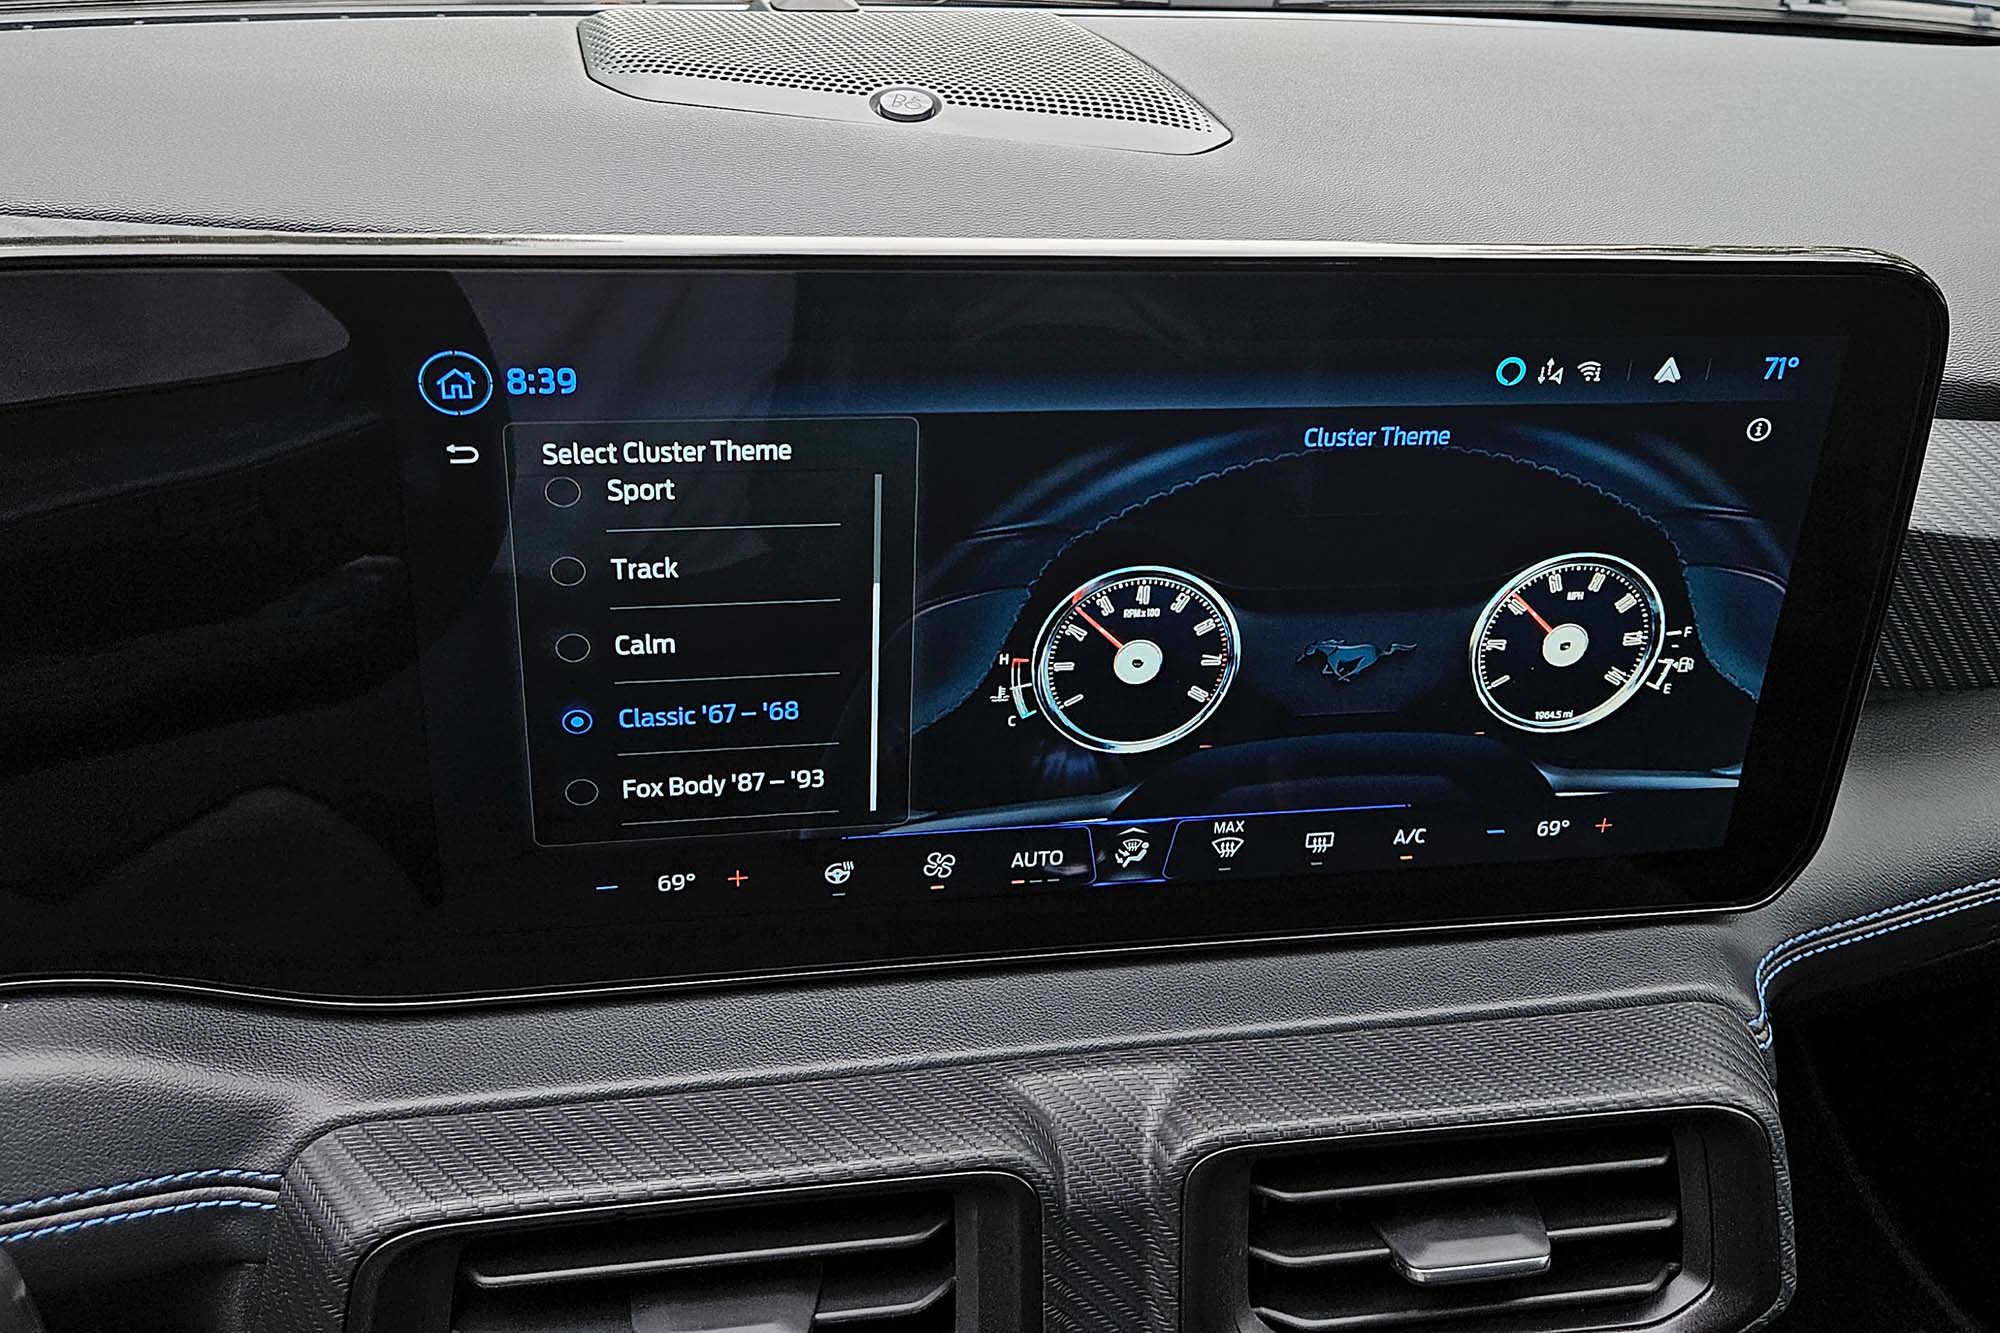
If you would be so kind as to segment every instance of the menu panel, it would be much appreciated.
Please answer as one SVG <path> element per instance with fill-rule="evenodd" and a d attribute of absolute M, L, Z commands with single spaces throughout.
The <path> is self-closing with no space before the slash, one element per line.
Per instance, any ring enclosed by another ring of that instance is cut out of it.
<path fill-rule="evenodd" d="M 803 420 L 532 424 L 507 428 L 514 569 L 536 836 L 545 845 L 894 824 L 908 815 L 907 743 L 917 424 L 910 417 Z"/>

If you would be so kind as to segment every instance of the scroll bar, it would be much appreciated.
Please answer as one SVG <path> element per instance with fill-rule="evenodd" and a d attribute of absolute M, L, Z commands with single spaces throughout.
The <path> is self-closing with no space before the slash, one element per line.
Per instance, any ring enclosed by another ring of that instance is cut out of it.
<path fill-rule="evenodd" d="M 870 693 L 869 811 L 875 812 L 879 806 L 880 686 L 882 576 L 882 473 L 874 474 L 873 496 L 872 579 Z"/>

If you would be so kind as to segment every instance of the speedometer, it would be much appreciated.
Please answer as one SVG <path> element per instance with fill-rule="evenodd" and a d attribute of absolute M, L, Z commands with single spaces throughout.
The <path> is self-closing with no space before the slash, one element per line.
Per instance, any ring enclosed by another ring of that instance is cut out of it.
<path fill-rule="evenodd" d="M 1601 721 L 1629 701 L 1643 684 L 1662 652 L 1666 625 L 1661 595 L 1641 569 L 1613 555 L 1582 553 L 1554 557 L 1524 570 L 1493 596 L 1476 621 L 1470 644 L 1473 685 L 1482 704 L 1503 722 L 1525 731 L 1568 732 Z"/>
<path fill-rule="evenodd" d="M 1112 753 L 1134 753 L 1157 749 L 1184 738 L 1214 714 L 1234 677 L 1241 643 L 1233 611 L 1212 587 L 1190 574 L 1164 567 L 1144 566 L 1111 571 L 1081 585 L 1053 609 L 1038 634 L 1032 662 L 1034 689 L 1041 712 L 1061 735 L 1087 748 Z"/>

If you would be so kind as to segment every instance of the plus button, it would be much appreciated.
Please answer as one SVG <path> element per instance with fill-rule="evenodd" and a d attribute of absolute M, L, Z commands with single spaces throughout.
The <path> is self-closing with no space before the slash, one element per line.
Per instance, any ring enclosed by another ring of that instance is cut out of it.
<path fill-rule="evenodd" d="M 1615 825 L 1607 818 L 1601 818 L 1599 822 L 1594 826 L 1601 834 L 1606 833 Z"/>
<path fill-rule="evenodd" d="M 739 868 L 731 876 L 727 877 L 728 881 L 739 887 L 749 879 Z"/>

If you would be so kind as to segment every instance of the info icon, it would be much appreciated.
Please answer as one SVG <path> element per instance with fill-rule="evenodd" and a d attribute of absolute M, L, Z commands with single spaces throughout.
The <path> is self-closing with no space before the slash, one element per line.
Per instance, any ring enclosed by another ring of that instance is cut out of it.
<path fill-rule="evenodd" d="M 427 406 L 440 413 L 450 416 L 468 416 L 484 408 L 492 398 L 494 386 L 492 374 L 485 362 L 472 353 L 455 349 L 436 352 L 424 361 L 418 371 L 417 380 L 420 395 Z"/>

